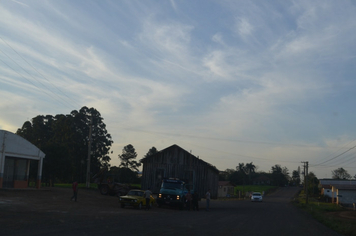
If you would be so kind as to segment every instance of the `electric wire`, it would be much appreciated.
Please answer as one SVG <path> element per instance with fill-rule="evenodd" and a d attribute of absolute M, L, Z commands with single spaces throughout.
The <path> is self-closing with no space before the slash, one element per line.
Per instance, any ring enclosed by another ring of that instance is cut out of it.
<path fill-rule="evenodd" d="M 14 69 L 1 59 L 0 60 L 1 61 L 7 66 L 21 77 L 28 81 L 30 83 L 35 87 L 47 95 L 49 95 L 47 96 L 54 99 L 63 105 L 65 105 L 65 106 L 67 105 L 61 102 L 63 101 L 58 100 L 55 98 L 51 96 L 51 95 L 41 88 L 40 88 L 31 81 L 29 80 L 17 71 Z"/>
<path fill-rule="evenodd" d="M 54 87 L 63 95 L 73 102 L 76 103 L 76 101 L 72 99 L 66 94 L 56 86 L 48 79 L 41 73 L 31 64 L 20 54 L 9 44 L 0 36 L 0 39 L 10 48 L 23 60 L 31 67 L 48 82 Z M 78 104 L 77 104 L 77 105 L 81 106 Z M 23 69 L 22 66 L 21 68 Z"/>
<path fill-rule="evenodd" d="M 309 166 L 313 167 L 321 165 L 326 163 L 339 157 L 355 148 L 356 148 L 356 145 L 352 147 L 342 153 L 338 155 L 333 157 L 333 158 L 330 159 L 317 164 L 311 165 Z"/>

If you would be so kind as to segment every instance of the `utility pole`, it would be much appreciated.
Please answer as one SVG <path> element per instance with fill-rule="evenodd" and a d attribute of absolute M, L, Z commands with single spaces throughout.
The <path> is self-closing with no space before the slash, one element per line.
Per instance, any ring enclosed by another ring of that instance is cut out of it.
<path fill-rule="evenodd" d="M 308 184 L 308 162 L 306 162 L 306 204 L 308 204 L 308 186 L 307 188 Z"/>
<path fill-rule="evenodd" d="M 90 188 L 90 168 L 91 152 L 91 142 L 92 136 L 91 138 L 92 134 L 92 125 L 93 119 L 91 115 L 90 121 L 89 134 L 88 147 L 88 151 L 87 168 L 86 185 L 87 188 Z"/>
<path fill-rule="evenodd" d="M 308 184 L 308 162 L 301 162 L 304 163 L 304 180 L 305 184 L 304 182 L 305 186 L 304 186 L 305 188 L 306 200 L 306 204 L 308 204 L 308 186 L 307 188 Z"/>

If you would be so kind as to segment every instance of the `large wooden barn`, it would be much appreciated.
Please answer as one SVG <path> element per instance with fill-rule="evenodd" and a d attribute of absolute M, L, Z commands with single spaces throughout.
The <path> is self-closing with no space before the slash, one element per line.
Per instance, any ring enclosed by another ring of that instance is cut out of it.
<path fill-rule="evenodd" d="M 187 151 L 177 145 L 173 145 L 158 152 L 157 153 L 142 160 L 143 165 L 142 182 L 142 189 L 151 188 L 152 192 L 158 193 L 160 189 L 161 183 L 164 178 L 178 178 L 194 185 L 200 196 L 203 197 L 209 188 L 210 189 L 212 198 L 217 198 L 218 192 L 218 186 L 219 172 L 216 167 L 196 157 Z"/>

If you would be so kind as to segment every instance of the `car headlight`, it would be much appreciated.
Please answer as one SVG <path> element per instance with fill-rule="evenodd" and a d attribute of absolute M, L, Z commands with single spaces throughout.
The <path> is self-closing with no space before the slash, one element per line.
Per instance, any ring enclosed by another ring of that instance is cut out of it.
<path fill-rule="evenodd" d="M 136 198 L 134 201 L 135 202 L 137 202 Z"/>
<path fill-rule="evenodd" d="M 178 196 L 177 194 L 177 200 L 181 199 L 180 198 L 179 194 Z"/>
<path fill-rule="evenodd" d="M 160 193 L 159 192 L 158 198 L 162 198 L 162 194 Z"/>
<path fill-rule="evenodd" d="M 119 201 L 121 201 L 122 200 L 120 196 Z"/>

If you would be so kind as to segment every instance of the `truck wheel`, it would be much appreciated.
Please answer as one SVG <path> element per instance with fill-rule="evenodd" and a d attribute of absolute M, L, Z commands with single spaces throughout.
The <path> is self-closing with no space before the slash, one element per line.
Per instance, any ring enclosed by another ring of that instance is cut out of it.
<path fill-rule="evenodd" d="M 107 195 L 109 191 L 109 190 L 108 186 L 104 185 L 100 187 L 100 193 L 103 195 Z"/>

